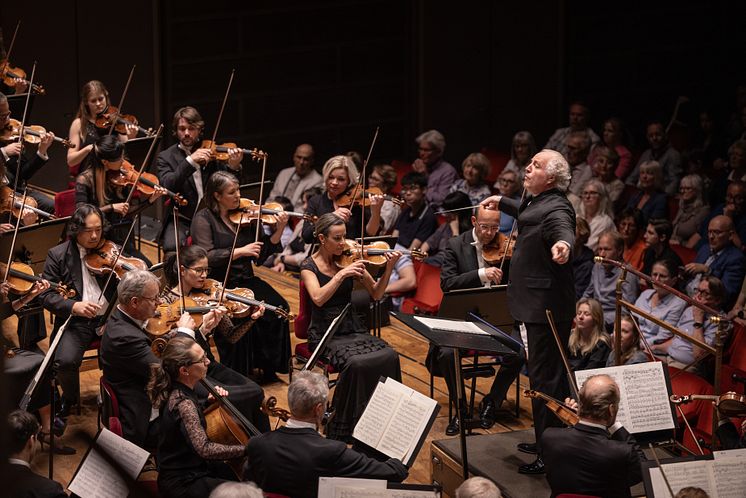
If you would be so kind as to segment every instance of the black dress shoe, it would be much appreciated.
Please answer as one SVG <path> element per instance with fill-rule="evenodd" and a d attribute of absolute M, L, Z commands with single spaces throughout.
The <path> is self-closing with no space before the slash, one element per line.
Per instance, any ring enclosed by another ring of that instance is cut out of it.
<path fill-rule="evenodd" d="M 490 428 L 494 425 L 496 418 L 497 411 L 500 406 L 496 402 L 490 399 L 486 399 L 482 401 L 482 405 L 480 411 L 480 424 L 481 428 L 486 429 Z"/>
<path fill-rule="evenodd" d="M 71 455 L 76 454 L 76 450 L 74 448 L 63 445 L 56 438 L 53 450 L 54 454 L 65 455 Z M 51 438 L 48 433 L 40 433 L 40 437 L 39 439 L 41 446 L 43 452 L 45 448 L 45 445 L 50 446 Z"/>
<path fill-rule="evenodd" d="M 449 423 L 445 431 L 446 436 L 452 436 L 456 435 L 460 433 L 460 429 L 458 417 L 453 417 Z"/>
<path fill-rule="evenodd" d="M 543 460 L 539 457 L 532 463 L 521 465 L 518 470 L 520 474 L 529 474 L 536 475 L 545 473 L 545 466 Z"/>
<path fill-rule="evenodd" d="M 530 454 L 537 454 L 537 448 L 536 443 L 520 443 L 517 445 L 517 449 L 522 452 Z"/>

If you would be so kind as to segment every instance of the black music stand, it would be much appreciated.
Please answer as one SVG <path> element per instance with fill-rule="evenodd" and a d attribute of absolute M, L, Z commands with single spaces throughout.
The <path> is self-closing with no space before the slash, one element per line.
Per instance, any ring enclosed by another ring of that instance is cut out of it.
<path fill-rule="evenodd" d="M 452 290 L 444 293 L 438 313 L 438 316 L 457 319 L 467 319 L 470 312 L 475 314 L 496 327 L 506 330 L 511 330 L 514 324 L 514 320 L 509 310 L 507 302 L 507 285 L 498 285 L 496 286 Z"/>
<path fill-rule="evenodd" d="M 66 217 L 46 221 L 36 224 L 19 228 L 13 256 L 13 260 L 22 262 L 31 266 L 36 274 L 40 274 L 43 270 L 48 251 L 63 240 L 65 226 L 70 217 Z M 8 232 L 0 236 L 0 254 L 3 262 L 7 262 L 13 236 L 13 232 Z"/>
<path fill-rule="evenodd" d="M 508 356 L 517 354 L 513 349 L 513 344 L 506 341 L 504 333 L 480 322 L 474 323 L 484 334 L 457 332 L 430 327 L 419 321 L 415 315 L 392 311 L 391 315 L 427 339 L 433 344 L 439 347 L 449 347 L 454 349 L 454 355 L 455 371 L 460 372 L 461 358 L 460 349 L 473 349 L 493 353 L 497 355 Z M 460 443 L 463 474 L 464 480 L 468 479 L 469 470 L 467 457 L 465 419 L 466 409 L 463 390 L 460 380 L 456 383 L 457 391 L 457 412 L 459 420 Z M 457 323 L 462 323 L 464 320 L 448 320 Z M 432 318 L 423 315 L 422 318 Z"/>

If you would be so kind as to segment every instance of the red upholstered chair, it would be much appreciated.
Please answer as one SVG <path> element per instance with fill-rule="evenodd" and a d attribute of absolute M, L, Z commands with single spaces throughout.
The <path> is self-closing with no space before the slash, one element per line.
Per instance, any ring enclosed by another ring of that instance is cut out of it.
<path fill-rule="evenodd" d="M 491 169 L 486 179 L 487 184 L 491 188 L 504 168 L 510 160 L 510 153 L 501 152 L 484 146 L 481 151 L 489 160 L 491 165 Z"/>
<path fill-rule="evenodd" d="M 64 217 L 72 215 L 75 209 L 75 189 L 70 189 L 55 193 L 55 199 L 54 197 L 55 211 L 55 217 Z"/>
<path fill-rule="evenodd" d="M 684 265 L 693 262 L 696 256 L 697 252 L 694 250 L 678 244 L 670 244 L 671 249 L 680 257 Z"/>
<path fill-rule="evenodd" d="M 709 445 L 712 439 L 712 430 L 714 411 L 712 404 L 708 402 L 702 402 L 700 412 L 697 417 L 697 423 L 691 428 L 697 440 L 702 440 Z M 699 454 L 699 449 L 690 431 L 684 427 L 684 434 L 682 444 L 687 448 L 696 454 Z M 705 454 L 711 453 L 709 449 L 702 447 Z"/>
<path fill-rule="evenodd" d="M 111 431 L 120 436 L 123 436 L 119 412 L 118 401 L 115 392 L 108 382 L 102 376 L 100 379 L 100 385 L 101 403 L 99 409 L 98 424 L 100 429 L 101 424 Z"/>
<path fill-rule="evenodd" d="M 415 270 L 416 274 L 417 286 L 414 296 L 408 297 L 403 300 L 401 307 L 401 311 L 405 313 L 430 314 L 431 315 L 437 314 L 443 297 L 443 293 L 440 287 L 440 268 L 426 263 L 414 261 Z"/>
<path fill-rule="evenodd" d="M 676 368 L 668 367 L 671 378 L 671 384 L 672 394 L 681 396 L 693 394 L 702 394 L 706 395 L 713 394 L 714 390 L 713 386 L 701 377 L 695 374 L 688 372 L 682 372 Z M 698 418 L 705 408 L 711 407 L 711 403 L 708 401 L 697 400 L 686 404 L 679 405 L 690 424 L 694 425 Z M 676 413 L 679 423 L 683 425 L 683 421 L 681 417 L 681 414 L 677 408 Z"/>
<path fill-rule="evenodd" d="M 311 319 L 312 301 L 305 288 L 302 278 L 299 282 L 299 311 L 293 323 L 294 333 L 297 339 L 306 341 L 296 344 L 294 352 L 294 357 L 290 359 L 289 371 L 290 377 L 290 381 L 292 381 L 293 365 L 295 361 L 305 364 L 311 356 L 310 348 L 307 341 L 308 337 L 308 329 Z M 323 367 L 327 377 L 337 371 L 321 357 L 316 365 Z M 330 380 L 330 388 L 332 383 Z"/>
<path fill-rule="evenodd" d="M 396 183 L 390 192 L 391 195 L 399 195 L 401 187 L 401 180 L 406 173 L 412 171 L 411 163 L 404 161 L 398 160 L 394 160 L 390 163 L 397 173 L 397 181 Z"/>

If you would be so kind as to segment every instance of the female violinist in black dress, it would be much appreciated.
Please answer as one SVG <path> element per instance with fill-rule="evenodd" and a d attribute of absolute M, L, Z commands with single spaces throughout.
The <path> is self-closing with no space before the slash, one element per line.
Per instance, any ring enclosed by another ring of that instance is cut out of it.
<path fill-rule="evenodd" d="M 255 299 L 288 310 L 288 303 L 272 287 L 254 274 L 252 263 L 259 264 L 270 255 L 281 251 L 280 238 L 288 219 L 287 213 L 277 214 L 277 222 L 271 237 L 262 230 L 259 231 L 260 240 L 256 241 L 255 221 L 248 226 L 237 227 L 230 219 L 229 212 L 239 207 L 240 201 L 239 182 L 233 174 L 223 171 L 213 173 L 208 181 L 205 193 L 206 207 L 195 214 L 190 230 L 194 244 L 203 247 L 207 252 L 210 278 L 223 282 L 231 257 L 232 261 L 226 289 L 239 287 L 252 289 Z M 290 339 L 288 323 L 273 313 L 266 313 L 257 320 L 252 329 L 230 348 L 220 348 L 220 357 L 223 364 L 244 375 L 250 376 L 254 368 L 262 369 L 262 383 L 277 381 L 276 372 L 286 373 L 290 356 Z M 235 250 L 231 254 L 231 249 L 237 228 L 239 232 Z M 240 320 L 234 318 L 234 325 L 240 325 Z"/>
<path fill-rule="evenodd" d="M 354 426 L 361 415 L 381 376 L 401 380 L 401 373 L 398 355 L 386 342 L 368 333 L 354 313 L 348 313 L 328 346 L 327 354 L 336 370 L 340 372 L 332 403 L 336 413 L 327 426 L 327 437 L 346 441 L 350 439 Z M 378 281 L 374 280 L 365 268 L 365 263 L 358 261 L 340 269 L 335 263 L 335 256 L 341 255 L 345 246 L 346 230 L 344 220 L 332 212 L 320 217 L 314 226 L 319 249 L 303 262 L 301 268 L 301 277 L 313 305 L 308 334 L 310 346 L 314 349 L 331 322 L 351 300 L 354 279 L 359 280 L 374 300 L 381 299 L 400 253 L 388 253 L 385 271 Z"/>
<path fill-rule="evenodd" d="M 244 445 L 229 445 L 212 442 L 205 431 L 207 427 L 202 406 L 194 390 L 199 381 L 205 378 L 210 362 L 201 346 L 188 337 L 176 337 L 170 340 L 161 356 L 161 364 L 152 365 L 150 379 L 147 389 L 149 397 L 154 406 L 160 410 L 157 456 L 159 493 L 167 498 L 174 497 L 200 498 L 208 496 L 213 489 L 222 483 L 236 478 L 228 466 L 221 461 L 242 457 L 247 453 Z"/>

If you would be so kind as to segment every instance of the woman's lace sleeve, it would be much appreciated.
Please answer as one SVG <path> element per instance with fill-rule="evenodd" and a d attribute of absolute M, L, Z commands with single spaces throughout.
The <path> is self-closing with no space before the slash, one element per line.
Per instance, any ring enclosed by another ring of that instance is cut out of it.
<path fill-rule="evenodd" d="M 192 401 L 172 393 L 172 397 L 169 399 L 170 404 L 175 404 L 182 422 L 182 429 L 196 453 L 202 458 L 206 460 L 226 460 L 235 458 L 239 458 L 245 455 L 245 447 L 241 445 L 227 445 L 213 442 L 209 440 L 205 431 L 201 424 L 199 414 L 195 405 Z"/>

